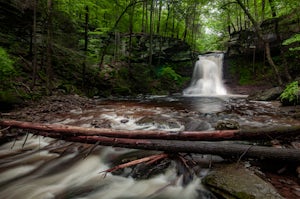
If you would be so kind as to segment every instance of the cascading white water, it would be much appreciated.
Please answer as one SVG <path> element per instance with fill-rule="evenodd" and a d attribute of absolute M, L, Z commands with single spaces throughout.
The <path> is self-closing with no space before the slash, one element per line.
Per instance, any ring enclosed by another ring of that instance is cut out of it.
<path fill-rule="evenodd" d="M 199 59 L 196 63 L 194 69 L 192 79 L 190 86 L 183 91 L 183 94 L 188 96 L 189 95 L 193 96 L 196 95 L 224 95 L 228 94 L 223 84 L 222 79 L 223 62 L 224 54 L 222 53 L 210 53 L 212 54 L 200 55 L 199 54 Z"/>

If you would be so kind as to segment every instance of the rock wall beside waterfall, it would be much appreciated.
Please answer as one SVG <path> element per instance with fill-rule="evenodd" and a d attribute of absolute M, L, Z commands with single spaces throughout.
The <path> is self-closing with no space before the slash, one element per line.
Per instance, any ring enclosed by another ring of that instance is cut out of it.
<path fill-rule="evenodd" d="M 276 30 L 276 20 L 278 23 L 278 27 L 279 35 L 282 40 L 285 40 L 289 38 L 293 35 L 300 32 L 300 17 L 299 13 L 300 9 L 298 9 L 290 14 L 279 17 L 278 18 L 268 19 L 262 22 L 260 26 L 263 31 L 264 35 L 264 39 L 270 42 L 270 47 L 274 54 L 278 53 L 278 46 L 280 45 L 280 41 L 277 39 Z M 264 53 L 264 47 L 263 42 L 259 40 L 257 36 L 253 27 L 235 32 L 230 35 L 230 39 L 228 43 L 228 56 L 243 55 L 247 55 L 255 53 L 253 52 L 260 53 Z"/>
<path fill-rule="evenodd" d="M 150 45 L 151 39 L 149 34 L 139 33 L 135 33 L 131 34 L 116 34 L 111 42 L 110 46 L 110 50 L 106 56 L 111 58 L 116 57 L 120 59 L 130 59 L 130 61 L 134 63 L 143 62 L 143 63 L 148 62 L 150 54 Z M 157 35 L 152 35 L 152 62 L 154 65 L 159 64 L 170 63 L 168 62 L 174 63 L 190 61 L 194 56 L 189 45 L 185 42 L 179 39 L 170 37 L 164 37 Z M 116 44 L 115 40 L 119 41 Z"/>
<path fill-rule="evenodd" d="M 100 77 L 103 78 L 102 85 L 107 92 L 99 95 L 114 95 L 118 94 L 123 95 L 148 94 L 162 94 L 177 93 L 182 91 L 187 86 L 189 78 L 191 77 L 194 63 L 198 54 L 194 54 L 189 45 L 185 42 L 177 38 L 165 37 L 154 35 L 151 43 L 150 35 L 141 33 L 134 33 L 132 34 L 118 34 L 112 37 L 107 53 L 105 56 L 105 63 L 100 72 Z M 152 59 L 152 64 L 149 64 L 150 54 Z"/>

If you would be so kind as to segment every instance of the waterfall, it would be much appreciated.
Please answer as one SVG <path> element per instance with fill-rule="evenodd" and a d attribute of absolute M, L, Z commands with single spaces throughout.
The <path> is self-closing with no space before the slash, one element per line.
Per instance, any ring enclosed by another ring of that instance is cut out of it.
<path fill-rule="evenodd" d="M 224 54 L 222 53 L 210 53 L 212 54 L 200 55 L 199 54 L 199 59 L 195 64 L 195 65 L 191 82 L 190 86 L 188 88 L 184 89 L 183 94 L 188 96 L 189 95 L 193 96 L 198 95 L 226 95 L 227 92 L 223 84 L 222 79 L 223 62 Z"/>

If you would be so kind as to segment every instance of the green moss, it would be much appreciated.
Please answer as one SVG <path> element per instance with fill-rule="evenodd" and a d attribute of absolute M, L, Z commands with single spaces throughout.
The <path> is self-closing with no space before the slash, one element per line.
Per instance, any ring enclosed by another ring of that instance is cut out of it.
<path fill-rule="evenodd" d="M 0 47 L 0 81 L 1 83 L 0 87 L 4 88 L 10 85 L 10 81 L 12 77 L 15 73 L 16 72 L 13 65 L 14 63 L 12 59 L 9 56 L 5 49 L 4 49 Z"/>

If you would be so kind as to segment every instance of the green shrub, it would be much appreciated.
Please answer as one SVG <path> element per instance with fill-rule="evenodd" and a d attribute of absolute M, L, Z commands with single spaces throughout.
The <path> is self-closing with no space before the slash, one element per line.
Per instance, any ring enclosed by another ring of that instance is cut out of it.
<path fill-rule="evenodd" d="M 163 67 L 159 72 L 159 77 L 161 78 L 165 78 L 169 80 L 175 81 L 178 85 L 182 84 L 183 80 L 182 76 L 176 73 L 171 67 L 167 66 L 168 67 Z"/>
<path fill-rule="evenodd" d="M 253 83 L 252 74 L 250 70 L 246 68 L 241 68 L 240 72 L 240 76 L 239 83 L 241 85 L 248 85 Z"/>
<path fill-rule="evenodd" d="M 298 102 L 298 93 L 299 89 L 298 85 L 298 81 L 294 81 L 286 86 L 285 90 L 283 92 L 280 96 L 280 100 L 283 104 L 284 105 L 296 105 Z"/>
<path fill-rule="evenodd" d="M 10 84 L 10 80 L 13 75 L 15 72 L 15 70 L 13 66 L 14 62 L 10 59 L 8 54 L 7 54 L 6 50 L 4 50 L 1 46 L 0 48 L 0 82 L 2 82 L 2 86 L 6 86 Z"/>
<path fill-rule="evenodd" d="M 282 44 L 287 46 L 292 44 L 299 43 L 300 41 L 300 34 L 296 34 L 294 35 L 283 42 L 284 43 Z M 290 51 L 298 51 L 300 50 L 300 46 L 295 46 L 297 47 L 289 48 Z"/>

